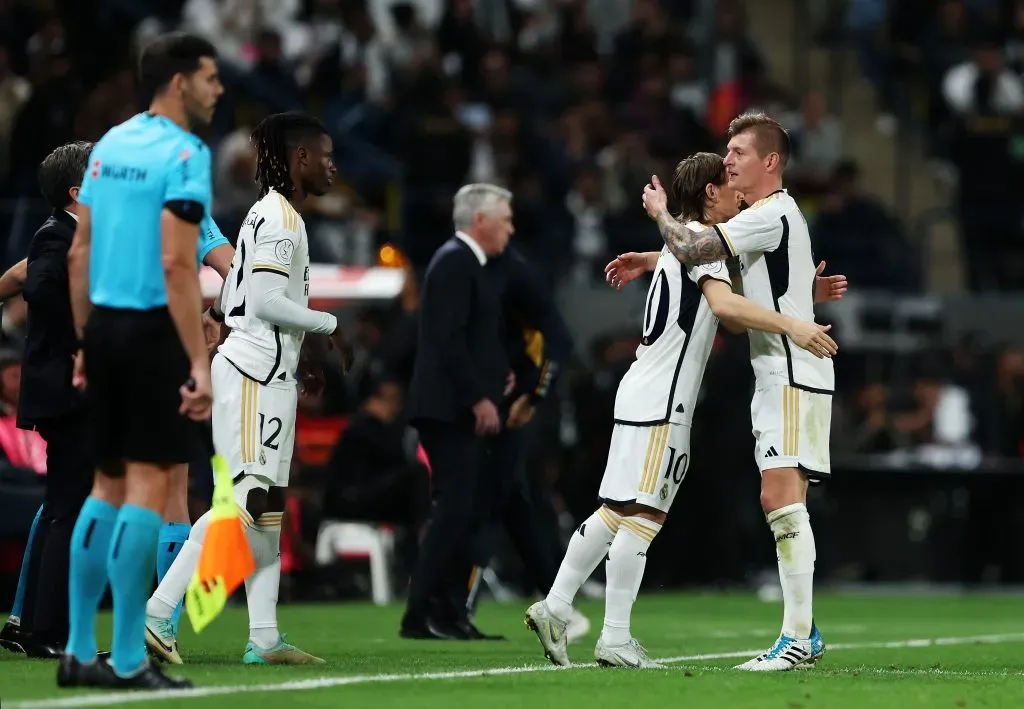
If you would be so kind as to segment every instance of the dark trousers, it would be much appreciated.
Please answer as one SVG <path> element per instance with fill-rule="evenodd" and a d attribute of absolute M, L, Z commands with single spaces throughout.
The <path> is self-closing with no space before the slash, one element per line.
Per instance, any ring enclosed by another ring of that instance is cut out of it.
<path fill-rule="evenodd" d="M 64 643 L 68 633 L 68 602 L 70 543 L 79 512 L 92 487 L 94 474 L 86 414 L 81 413 L 37 423 L 36 428 L 47 444 L 47 466 L 45 504 L 33 546 L 23 614 L 29 621 L 28 629 L 41 642 Z"/>
<path fill-rule="evenodd" d="M 536 505 L 526 464 L 530 446 L 536 433 L 536 426 L 532 423 L 521 429 L 505 429 L 490 442 L 486 465 L 487 474 L 482 477 L 480 498 L 485 511 L 485 519 L 473 544 L 473 561 L 476 566 L 486 567 L 496 553 L 503 529 L 507 533 L 515 549 L 529 572 L 535 589 L 546 595 L 553 583 L 560 560 L 555 551 L 559 546 L 557 529 Z M 469 598 L 470 612 L 475 605 L 476 593 Z"/>
<path fill-rule="evenodd" d="M 464 602 L 472 564 L 471 553 L 467 540 L 474 539 L 482 518 L 477 503 L 477 491 L 481 474 L 483 443 L 468 426 L 460 426 L 432 421 L 420 421 L 415 424 L 432 467 L 430 515 L 421 542 L 419 555 L 412 577 L 404 624 L 420 622 L 429 617 L 452 622 L 466 619 Z"/>

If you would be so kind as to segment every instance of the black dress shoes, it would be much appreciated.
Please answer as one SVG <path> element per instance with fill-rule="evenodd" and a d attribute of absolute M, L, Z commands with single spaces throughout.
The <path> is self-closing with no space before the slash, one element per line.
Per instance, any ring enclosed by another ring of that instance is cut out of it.
<path fill-rule="evenodd" d="M 484 633 L 477 628 L 473 623 L 467 620 L 461 620 L 456 623 L 456 627 L 470 640 L 495 641 L 507 641 L 506 637 L 502 635 L 493 635 Z"/>
<path fill-rule="evenodd" d="M 450 624 L 440 622 L 428 617 L 423 619 L 404 619 L 400 631 L 400 636 L 407 639 L 457 640 L 469 639 L 461 630 Z"/>
<path fill-rule="evenodd" d="M 22 631 L 19 625 L 15 625 L 8 621 L 0 631 L 0 646 L 9 651 L 20 654 L 25 653 L 24 644 L 27 639 L 27 634 Z"/>

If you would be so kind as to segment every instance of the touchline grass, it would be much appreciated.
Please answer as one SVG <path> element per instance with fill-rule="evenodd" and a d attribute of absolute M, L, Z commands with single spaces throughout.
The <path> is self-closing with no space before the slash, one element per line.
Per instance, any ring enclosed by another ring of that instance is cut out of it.
<path fill-rule="evenodd" d="M 760 602 L 751 595 L 641 595 L 634 612 L 633 631 L 652 656 L 669 664 L 665 670 L 634 671 L 593 667 L 593 647 L 603 614 L 599 602 L 580 605 L 595 626 L 589 636 L 569 647 L 575 667 L 557 670 L 544 660 L 537 641 L 521 622 L 526 605 L 484 605 L 477 620 L 486 631 L 504 633 L 509 641 L 470 643 L 403 640 L 397 636 L 401 607 L 378 608 L 367 604 L 288 606 L 280 608 L 281 627 L 297 645 L 327 659 L 328 665 L 301 667 L 245 667 L 239 662 L 248 635 L 245 608 L 230 608 L 198 637 L 184 620 L 180 646 L 186 666 L 170 670 L 190 677 L 198 687 L 187 694 L 70 692 L 55 687 L 55 662 L 25 660 L 0 650 L 0 704 L 6 709 L 125 706 L 246 708 L 285 704 L 298 707 L 450 707 L 454 704 L 563 709 L 663 705 L 715 709 L 870 709 L 928 707 L 1024 707 L 1024 596 L 919 597 L 823 595 L 816 600 L 815 617 L 830 648 L 816 670 L 760 675 L 733 671 L 730 667 L 768 647 L 777 635 L 781 606 Z M 109 617 L 101 618 L 100 646 L 109 645 Z"/>

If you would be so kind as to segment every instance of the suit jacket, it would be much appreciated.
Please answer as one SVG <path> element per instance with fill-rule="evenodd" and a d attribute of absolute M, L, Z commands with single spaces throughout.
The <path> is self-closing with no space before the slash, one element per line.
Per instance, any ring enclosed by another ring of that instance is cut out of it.
<path fill-rule="evenodd" d="M 410 421 L 431 420 L 459 424 L 473 422 L 472 406 L 485 397 L 497 404 L 501 403 L 508 365 L 501 339 L 501 307 L 498 293 L 489 281 L 486 271 L 468 245 L 453 236 L 436 251 L 428 266 L 423 283 L 416 353 L 409 393 L 407 411 Z"/>
<path fill-rule="evenodd" d="M 489 259 L 485 267 L 490 282 L 499 292 L 503 310 L 503 341 L 507 357 L 516 376 L 516 389 L 512 397 L 527 394 L 535 404 L 545 398 L 551 390 L 558 375 L 572 351 L 572 339 L 567 326 L 557 308 L 550 290 L 536 270 L 514 247 L 510 246 L 499 256 Z"/>
<path fill-rule="evenodd" d="M 56 210 L 35 234 L 30 244 L 26 279 L 23 292 L 28 308 L 28 323 L 22 369 L 18 416 L 18 427 L 32 428 L 42 421 L 55 419 L 81 410 L 85 403 L 84 396 L 72 387 L 73 356 L 77 350 L 70 301 L 68 275 L 68 254 L 76 225 L 74 219 L 62 210 Z"/>

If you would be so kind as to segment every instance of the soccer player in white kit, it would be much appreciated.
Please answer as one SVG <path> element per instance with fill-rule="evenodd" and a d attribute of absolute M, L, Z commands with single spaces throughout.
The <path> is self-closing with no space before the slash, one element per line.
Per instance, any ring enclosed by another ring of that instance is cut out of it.
<path fill-rule="evenodd" d="M 339 337 L 336 316 L 309 309 L 309 253 L 305 226 L 297 210 L 308 194 L 323 195 L 329 190 L 335 172 L 332 140 L 320 121 L 300 113 L 273 114 L 256 127 L 252 137 L 257 151 L 257 181 L 261 186 L 261 198 L 251 209 L 242 226 L 220 305 L 230 332 L 211 365 L 214 396 L 213 431 L 215 450 L 227 458 L 234 480 L 236 502 L 257 569 L 245 582 L 251 633 L 242 661 L 247 664 L 307 664 L 324 662 L 284 641 L 278 630 L 276 606 L 280 576 L 280 535 L 293 449 L 299 384 L 314 377 L 321 363 L 303 360 L 314 340 L 308 334 Z M 151 653 L 168 662 L 182 664 L 170 618 L 196 570 L 210 512 L 195 523 L 188 540 L 147 605 L 146 641 Z"/>
<path fill-rule="evenodd" d="M 834 375 L 832 359 L 815 357 L 793 346 L 788 338 L 753 330 L 749 335 L 751 360 L 755 375 L 755 390 L 751 405 L 756 460 L 761 472 L 761 504 L 775 540 L 784 604 L 781 636 L 770 649 L 736 668 L 755 671 L 779 671 L 812 667 L 826 648 L 813 619 L 812 602 L 815 545 L 806 505 L 808 484 L 830 478 L 829 442 Z M 724 161 L 730 186 L 743 194 L 750 207 L 727 221 L 698 229 L 678 224 L 667 211 L 665 193 L 655 177 L 643 192 L 646 211 L 657 221 L 667 248 L 683 263 L 694 266 L 728 257 L 740 257 L 743 295 L 759 305 L 801 320 L 814 321 L 813 294 L 816 274 L 807 224 L 795 200 L 782 187 L 782 176 L 790 151 L 789 135 L 777 121 L 759 112 L 739 116 L 730 123 L 728 152 Z"/>
<path fill-rule="evenodd" d="M 727 264 L 722 260 L 696 267 L 683 266 L 666 247 L 660 253 L 626 255 L 608 265 L 609 281 L 617 287 L 636 278 L 650 264 L 655 272 L 647 297 L 642 339 L 635 361 L 618 386 L 614 412 L 615 422 L 605 473 L 598 493 L 602 505 L 574 533 L 548 597 L 527 609 L 525 622 L 537 635 L 548 658 L 557 665 L 568 665 L 566 630 L 576 592 L 607 554 L 606 608 L 604 625 L 594 656 L 602 666 L 657 667 L 630 633 L 630 615 L 644 571 L 648 547 L 659 531 L 688 468 L 690 425 L 702 378 L 720 319 L 738 329 L 754 328 L 790 336 L 797 344 L 829 357 L 835 345 L 820 327 L 759 306 L 733 293 Z M 692 228 L 730 218 L 738 212 L 737 192 L 728 185 L 721 156 L 700 152 L 682 161 L 676 169 L 676 183 L 685 218 Z"/>

